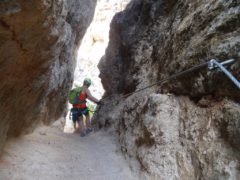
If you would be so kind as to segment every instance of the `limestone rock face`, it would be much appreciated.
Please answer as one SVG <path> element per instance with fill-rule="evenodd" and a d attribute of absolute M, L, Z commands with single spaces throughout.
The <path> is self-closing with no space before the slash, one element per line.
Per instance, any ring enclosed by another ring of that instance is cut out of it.
<path fill-rule="evenodd" d="M 125 96 L 131 93 L 170 76 L 176 73 L 213 59 L 221 61 L 234 58 L 235 63 L 227 67 L 236 78 L 240 79 L 240 56 L 239 52 L 240 44 L 240 1 L 231 0 L 227 1 L 217 0 L 204 1 L 166 0 L 155 1 L 147 0 L 132 0 L 125 10 L 117 14 L 112 20 L 110 34 L 110 41 L 105 55 L 99 64 L 100 74 L 105 91 L 105 105 L 100 107 L 96 117 L 101 128 L 113 124 L 119 133 L 122 150 L 130 160 L 138 160 L 139 169 L 142 170 L 144 178 L 149 179 L 240 179 L 239 160 L 239 134 L 240 90 L 221 72 L 216 70 L 211 72 L 205 67 L 164 84 L 154 86 L 130 96 Z M 138 165 L 132 161 L 134 167 Z"/>
<path fill-rule="evenodd" d="M 140 163 L 140 169 L 144 172 L 142 176 L 147 179 L 236 179 L 240 178 L 239 163 L 239 148 L 237 135 L 239 130 L 239 116 L 240 110 L 239 105 L 226 99 L 214 104 L 214 106 L 207 108 L 200 107 L 194 103 L 188 98 L 183 96 L 179 97 L 172 95 L 152 94 L 147 98 L 131 97 L 126 100 L 124 106 L 121 111 L 123 115 L 116 126 L 119 130 L 120 140 L 122 147 L 122 151 L 126 153 L 131 159 L 136 158 Z"/>
<path fill-rule="evenodd" d="M 0 79 L 0 99 L 1 103 L 0 110 L 0 149 L 2 149 L 7 136 L 18 135 L 22 132 L 30 130 L 39 123 L 42 122 L 47 124 L 63 115 L 65 110 L 67 93 L 72 84 L 75 65 L 76 48 L 78 48 L 80 41 L 92 19 L 96 3 L 96 0 L 58 0 L 54 1 L 46 0 L 32 0 L 28 1 L 20 0 L 12 0 L 14 1 L 3 0 L 0 4 L 0 70 L 1 74 Z"/>
<path fill-rule="evenodd" d="M 110 23 L 113 17 L 117 12 L 122 11 L 130 0 L 110 0 L 112 1 L 106 0 L 98 0 L 97 3 L 94 17 L 83 39 L 80 47 L 78 53 L 78 61 L 75 72 L 74 77 L 74 86 L 81 86 L 85 77 L 90 77 L 93 82 L 90 87 L 90 91 L 92 92 L 95 97 L 99 98 L 103 95 L 104 91 L 102 87 L 101 82 L 99 78 L 99 71 L 97 65 L 101 58 L 104 54 L 109 41 L 109 35 Z"/>

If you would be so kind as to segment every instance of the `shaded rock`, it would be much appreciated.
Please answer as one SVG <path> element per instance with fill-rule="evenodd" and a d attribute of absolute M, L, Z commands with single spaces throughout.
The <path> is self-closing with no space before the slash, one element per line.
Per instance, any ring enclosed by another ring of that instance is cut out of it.
<path fill-rule="evenodd" d="M 236 63 L 227 67 L 235 77 L 239 80 L 239 57 L 240 3 L 234 0 L 224 1 L 219 0 L 203 1 L 169 1 L 133 0 L 124 11 L 117 14 L 112 20 L 110 34 L 110 41 L 105 55 L 99 64 L 100 74 L 105 91 L 105 105 L 98 111 L 98 124 L 104 126 L 112 124 L 118 131 L 122 150 L 132 164 L 133 169 L 142 170 L 143 179 L 240 179 L 239 162 L 239 122 L 240 96 L 239 89 L 221 72 L 216 70 L 211 72 L 206 67 L 182 76 L 164 84 L 158 84 L 138 93 L 138 90 L 184 70 L 208 61 L 214 59 L 221 61 L 234 58 Z M 139 163 L 135 164 L 136 159 Z"/>
<path fill-rule="evenodd" d="M 178 72 L 182 71 L 212 59 L 224 60 L 234 58 L 236 62 L 233 66 L 238 67 L 228 69 L 239 79 L 239 29 L 239 15 L 240 9 L 239 4 L 235 1 L 224 1 L 214 0 L 207 2 L 173 1 L 133 1 L 127 6 L 126 10 L 117 14 L 112 21 L 110 33 L 110 44 L 106 51 L 106 53 L 99 65 L 101 72 L 100 76 L 102 79 L 104 88 L 110 93 L 115 92 L 128 93 L 154 82 L 156 82 Z M 222 73 L 217 71 L 208 73 L 207 68 L 193 72 L 169 83 L 165 83 L 162 88 L 166 89 L 177 94 L 186 94 L 194 98 L 199 98 L 206 94 L 213 94 L 217 96 L 227 96 L 233 99 L 240 101 L 240 96 L 237 87 Z"/>
<path fill-rule="evenodd" d="M 234 104 L 230 104 L 230 105 L 224 107 L 223 110 L 223 120 L 219 122 L 222 135 L 222 137 L 226 139 L 227 143 L 228 142 L 235 147 L 235 148 L 240 149 L 240 138 L 239 140 L 240 132 L 240 109 L 238 105 Z"/>

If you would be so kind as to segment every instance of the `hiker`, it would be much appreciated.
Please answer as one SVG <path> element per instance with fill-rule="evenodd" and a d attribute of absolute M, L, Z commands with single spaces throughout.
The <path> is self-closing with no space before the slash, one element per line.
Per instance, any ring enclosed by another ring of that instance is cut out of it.
<path fill-rule="evenodd" d="M 100 100 L 99 100 L 93 96 L 91 94 L 90 90 L 88 89 L 91 84 L 91 79 L 89 78 L 85 78 L 82 86 L 78 97 L 79 99 L 78 104 L 73 104 L 73 109 L 77 109 L 76 114 L 74 119 L 76 120 L 76 117 L 77 119 L 78 120 L 74 122 L 78 122 L 78 126 L 80 131 L 80 133 L 82 137 L 91 132 L 92 132 L 92 128 L 91 127 L 89 110 L 86 104 L 86 99 L 88 99 L 93 102 L 99 105 L 101 104 Z M 86 130 L 84 130 L 83 119 L 83 114 L 86 118 Z M 77 117 L 78 116 L 78 119 Z"/>

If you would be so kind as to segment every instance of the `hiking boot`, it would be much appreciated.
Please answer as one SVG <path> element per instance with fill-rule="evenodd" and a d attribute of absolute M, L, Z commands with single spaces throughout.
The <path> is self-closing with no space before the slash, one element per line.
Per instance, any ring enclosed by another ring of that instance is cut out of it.
<path fill-rule="evenodd" d="M 86 134 L 88 134 L 92 132 L 93 130 L 90 128 L 89 127 L 86 131 Z"/>
<path fill-rule="evenodd" d="M 79 136 L 83 137 L 87 134 L 84 132 L 83 132 L 79 134 L 81 135 Z"/>

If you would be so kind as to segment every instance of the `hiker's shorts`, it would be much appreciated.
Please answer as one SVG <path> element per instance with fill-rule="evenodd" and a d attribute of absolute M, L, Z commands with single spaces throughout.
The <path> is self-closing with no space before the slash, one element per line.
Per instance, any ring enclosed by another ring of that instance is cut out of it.
<path fill-rule="evenodd" d="M 81 110 L 81 114 L 86 115 L 90 114 L 89 113 L 89 111 L 87 107 L 83 109 L 79 109 Z"/>
<path fill-rule="evenodd" d="M 72 108 L 71 111 L 72 116 L 72 120 L 75 124 L 79 119 L 79 118 L 82 114 L 81 109 L 77 108 Z"/>

